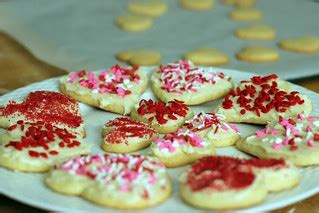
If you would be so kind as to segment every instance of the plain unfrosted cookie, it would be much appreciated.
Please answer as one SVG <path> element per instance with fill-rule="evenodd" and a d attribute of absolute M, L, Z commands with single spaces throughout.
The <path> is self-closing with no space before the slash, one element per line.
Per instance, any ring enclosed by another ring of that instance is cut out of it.
<path fill-rule="evenodd" d="M 157 17 L 163 15 L 167 10 L 167 4 L 163 1 L 158 0 L 146 1 L 140 1 L 134 0 L 136 1 L 130 1 L 128 4 L 128 11 L 134 14 L 139 15 L 146 16 Z"/>
<path fill-rule="evenodd" d="M 120 114 L 129 114 L 133 107 L 138 101 L 141 94 L 146 90 L 148 83 L 148 79 L 145 72 L 144 72 L 137 67 L 123 67 L 116 65 L 109 69 L 98 72 L 90 72 L 83 71 L 76 73 L 77 72 L 72 72 L 68 75 L 61 78 L 60 83 L 60 89 L 63 93 L 68 95 L 77 100 L 102 109 L 108 111 Z"/>
<path fill-rule="evenodd" d="M 183 125 L 183 128 L 192 131 L 202 138 L 206 141 L 208 141 L 212 143 L 214 147 L 221 147 L 235 145 L 236 141 L 240 139 L 240 134 L 238 128 L 233 124 L 224 122 L 225 116 L 217 113 L 207 113 L 201 112 L 195 116 L 191 119 L 186 121 Z"/>
<path fill-rule="evenodd" d="M 152 141 L 158 138 L 158 132 L 144 123 L 142 122 L 123 117 L 121 117 L 107 122 L 104 126 L 102 130 L 102 134 L 103 140 L 101 144 L 101 148 L 107 152 L 126 153 L 131 152 L 142 149 L 150 145 Z"/>
<path fill-rule="evenodd" d="M 232 122 L 241 122 L 259 124 L 265 124 L 273 120 L 277 120 L 278 116 L 288 117 L 292 117 L 296 116 L 300 113 L 305 113 L 305 115 L 309 115 L 312 110 L 312 105 L 309 99 L 304 95 L 294 90 L 288 82 L 280 80 L 276 74 L 265 76 L 254 76 L 248 80 L 241 81 L 239 85 L 227 95 L 221 105 L 217 108 L 217 112 L 225 115 L 225 121 Z"/>
<path fill-rule="evenodd" d="M 255 134 L 248 137 L 244 140 L 241 140 L 236 144 L 238 149 L 261 158 L 271 158 L 286 159 L 298 166 L 304 166 L 319 165 L 319 160 L 318 156 L 319 152 L 319 119 L 313 116 L 306 116 L 300 113 L 297 117 L 289 118 L 281 117 L 277 120 L 272 121 L 262 130 L 258 130 Z"/>
<path fill-rule="evenodd" d="M 182 176 L 180 191 L 182 199 L 187 203 L 195 207 L 205 209 L 229 210 L 243 208 L 254 205 L 263 201 L 269 192 L 273 192 L 291 188 L 299 183 L 300 179 L 300 174 L 297 168 L 284 160 L 268 159 L 243 159 L 220 156 L 208 156 L 200 159 L 187 170 Z"/>
<path fill-rule="evenodd" d="M 274 30 L 269 26 L 261 24 L 253 24 L 255 25 L 250 25 L 248 26 L 236 29 L 234 33 L 238 38 L 252 40 L 271 40 L 275 38 L 276 34 Z"/>
<path fill-rule="evenodd" d="M 46 91 L 35 91 L 29 93 L 24 100 L 20 101 L 16 101 L 12 100 L 0 107 L 0 127 L 7 128 L 15 124 L 18 120 L 22 120 L 26 122 L 36 122 L 41 121 L 60 128 L 66 128 L 70 131 L 74 132 L 78 132 L 85 136 L 84 122 L 81 115 L 78 103 L 74 99 L 67 96 L 63 94 L 58 92 Z"/>
<path fill-rule="evenodd" d="M 253 8 L 238 8 L 240 9 L 235 9 L 229 13 L 230 18 L 237 21 L 251 21 L 258 20 L 263 18 L 263 15 L 261 11 Z"/>
<path fill-rule="evenodd" d="M 189 10 L 199 11 L 203 11 L 208 10 L 212 8 L 213 8 L 214 2 L 214 0 L 180 0 L 180 3 L 181 7 L 182 7 Z"/>
<path fill-rule="evenodd" d="M 115 22 L 119 27 L 125 31 L 131 31 L 135 32 L 142 31 L 149 29 L 152 25 L 153 24 L 153 20 L 152 19 L 148 17 L 140 16 L 126 15 L 128 16 L 118 16 L 115 21 Z"/>
<path fill-rule="evenodd" d="M 318 51 L 319 49 L 319 37 L 317 36 L 301 36 L 299 37 L 292 38 L 288 39 L 285 39 L 279 42 L 279 47 L 280 47 L 286 50 L 295 52 L 304 53 L 313 53 Z"/>
<path fill-rule="evenodd" d="M 183 57 L 185 60 L 192 61 L 194 64 L 207 66 L 214 65 L 222 65 L 227 64 L 229 60 L 227 55 L 224 53 L 218 50 L 211 48 L 201 48 L 188 53 L 183 55 Z"/>
<path fill-rule="evenodd" d="M 189 61 L 180 61 L 163 66 L 160 66 L 160 68 L 154 72 L 151 78 L 153 92 L 159 99 L 165 102 L 176 99 L 183 101 L 186 105 L 195 105 L 220 98 L 227 94 L 233 86 L 231 78 L 218 71 L 211 67 L 196 67 Z"/>
<path fill-rule="evenodd" d="M 125 62 L 132 65 L 141 66 L 147 66 L 156 65 L 160 63 L 161 57 L 160 53 L 156 51 L 146 50 L 127 50 L 125 51 L 124 51 L 117 53 L 116 58 L 121 61 Z"/>
<path fill-rule="evenodd" d="M 271 62 L 276 61 L 280 58 L 279 53 L 275 50 L 271 48 L 260 46 L 249 46 L 241 49 L 236 55 L 236 57 L 240 60 L 254 63 Z"/>
<path fill-rule="evenodd" d="M 172 133 L 177 131 L 187 119 L 190 119 L 193 115 L 192 110 L 186 105 L 182 101 L 176 100 L 169 101 L 168 103 L 164 103 L 161 101 L 154 101 L 150 99 L 148 100 L 142 99 L 137 106 L 135 106 L 130 115 L 133 119 L 149 124 L 152 128 L 156 129 L 160 133 Z"/>
<path fill-rule="evenodd" d="M 36 122 L 25 122 L 20 119 L 17 123 L 9 127 L 5 133 L 0 136 L 0 165 L 9 169 L 13 170 L 29 172 L 43 172 L 49 170 L 54 165 L 62 161 L 74 156 L 87 153 L 90 151 L 90 146 L 86 144 L 81 134 L 74 132 L 70 132 L 65 128 L 60 128 L 52 126 L 51 124 L 40 121 Z"/>
<path fill-rule="evenodd" d="M 215 151 L 214 146 L 210 143 L 204 140 L 195 133 L 191 131 L 187 130 L 179 129 L 177 133 L 169 134 L 164 135 L 162 138 L 157 139 L 152 143 L 151 147 L 151 151 L 153 155 L 157 157 L 166 167 L 177 167 L 186 165 L 192 163 L 198 159 L 204 156 L 214 155 Z"/>
<path fill-rule="evenodd" d="M 109 154 L 97 154 L 95 155 L 84 155 L 68 160 L 57 166 L 48 173 L 45 178 L 45 182 L 49 188 L 57 192 L 70 195 L 80 196 L 94 203 L 108 207 L 123 209 L 139 209 L 154 206 L 165 201 L 170 195 L 172 190 L 169 177 L 166 172 L 164 165 L 154 158 L 139 155 Z"/>

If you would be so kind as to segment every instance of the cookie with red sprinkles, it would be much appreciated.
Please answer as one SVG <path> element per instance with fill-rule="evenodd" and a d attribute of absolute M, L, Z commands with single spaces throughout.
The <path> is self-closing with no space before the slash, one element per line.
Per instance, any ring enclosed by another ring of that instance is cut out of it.
<path fill-rule="evenodd" d="M 70 132 L 69 129 L 56 127 L 42 121 L 34 122 L 27 122 L 20 120 L 8 128 L 5 133 L 0 136 L 0 165 L 9 169 L 13 170 L 29 172 L 43 172 L 48 170 L 55 164 L 72 157 L 90 152 L 90 146 L 84 140 L 81 134 L 74 132 Z"/>
<path fill-rule="evenodd" d="M 268 193 L 288 189 L 298 184 L 300 180 L 300 173 L 296 167 L 282 159 L 244 159 L 221 156 L 208 156 L 200 159 L 195 163 L 182 176 L 180 191 L 182 199 L 187 203 L 197 208 L 221 210 L 229 210 L 248 207 L 261 202 L 266 198 Z"/>
<path fill-rule="evenodd" d="M 155 158 L 140 155 L 116 154 L 96 154 L 94 155 L 82 155 L 66 161 L 61 164 L 54 167 L 45 177 L 45 182 L 49 188 L 57 192 L 70 195 L 80 196 L 94 203 L 109 207 L 120 209 L 138 209 L 150 207 L 157 205 L 163 202 L 171 195 L 172 189 L 170 180 L 164 165 Z"/>
<path fill-rule="evenodd" d="M 66 128 L 71 131 L 78 132 L 85 135 L 84 123 L 81 115 L 78 103 L 74 99 L 67 96 L 63 94 L 58 92 L 46 91 L 37 91 L 33 92 L 30 92 L 24 100 L 20 101 L 11 100 L 3 106 L 0 107 L 0 127 L 4 128 L 8 128 L 10 126 L 15 125 L 18 120 L 22 120 L 26 122 L 44 122 L 57 127 L 62 128 Z"/>
<path fill-rule="evenodd" d="M 60 81 L 60 89 L 63 93 L 68 95 L 81 102 L 97 107 L 101 109 L 119 114 L 129 114 L 133 107 L 138 101 L 141 94 L 147 89 L 148 83 L 147 74 L 138 67 L 135 66 L 131 67 L 123 67 L 119 65 L 113 65 L 111 68 L 95 72 L 88 71 L 72 72 L 66 76 L 62 77 Z"/>
<path fill-rule="evenodd" d="M 178 61 L 161 67 L 155 72 L 151 78 L 153 92 L 158 98 L 164 102 L 168 102 L 175 99 L 181 100 L 188 105 L 196 105 L 213 100 L 223 97 L 233 88 L 233 84 L 231 78 L 218 71 L 211 67 L 195 67 L 191 61 Z"/>
<path fill-rule="evenodd" d="M 186 121 L 183 125 L 183 128 L 192 131 L 198 135 L 205 140 L 211 142 L 214 147 L 221 147 L 235 145 L 236 141 L 240 139 L 240 134 L 239 130 L 235 124 L 225 122 L 225 116 L 221 114 L 212 112 L 204 113 L 206 112 L 201 112 L 195 116 L 191 119 Z"/>
<path fill-rule="evenodd" d="M 106 151 L 109 152 L 122 153 L 126 153 L 136 151 L 144 148 L 149 146 L 153 140 L 155 140 L 159 135 L 157 131 L 146 124 L 142 122 L 125 117 L 121 117 L 107 122 L 104 126 L 102 130 L 103 140 L 101 144 L 101 148 Z"/>
<path fill-rule="evenodd" d="M 187 130 L 179 129 L 178 132 L 164 135 L 162 138 L 159 138 L 154 141 L 151 146 L 151 151 L 153 155 L 160 159 L 161 162 L 167 167 L 177 167 L 186 165 L 192 163 L 196 160 L 204 156 L 215 155 L 215 150 L 212 144 L 204 140 L 195 133 L 191 131 Z"/>
<path fill-rule="evenodd" d="M 173 100 L 166 103 L 159 100 L 155 101 L 151 99 L 146 100 L 142 99 L 139 104 L 135 106 L 130 114 L 131 118 L 145 123 L 149 125 L 160 133 L 172 133 L 177 131 L 183 124 L 185 120 L 189 119 L 193 117 L 193 113 L 191 109 L 183 102 L 178 100 Z"/>
<path fill-rule="evenodd" d="M 241 122 L 259 124 L 266 124 L 270 121 L 275 120 L 280 116 L 287 117 L 297 116 L 299 113 L 303 113 L 308 116 L 312 110 L 312 105 L 309 99 L 304 95 L 293 89 L 289 83 L 284 81 L 280 80 L 276 74 L 265 76 L 254 76 L 248 80 L 241 81 L 239 85 L 228 93 L 220 106 L 218 107 L 217 112 L 225 115 L 227 122 Z"/>
<path fill-rule="evenodd" d="M 312 116 L 307 116 L 303 114 L 300 114 L 296 117 L 291 117 L 289 118 L 281 117 L 269 123 L 264 129 L 256 131 L 256 133 L 243 140 L 238 141 L 237 148 L 243 151 L 261 158 L 283 158 L 288 160 L 298 166 L 304 166 L 319 165 L 319 160 L 318 156 L 319 152 L 319 118 Z"/>

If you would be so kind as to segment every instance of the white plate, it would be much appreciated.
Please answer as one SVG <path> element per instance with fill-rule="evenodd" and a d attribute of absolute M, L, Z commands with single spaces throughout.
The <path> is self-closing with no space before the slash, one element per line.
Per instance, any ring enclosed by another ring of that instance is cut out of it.
<path fill-rule="evenodd" d="M 100 207 L 78 197 L 66 196 L 56 193 L 47 188 L 43 182 L 43 174 L 35 174 L 15 172 L 6 169 L 0 168 L 0 189 L 3 194 L 14 199 L 33 206 L 49 210 L 58 211 L 91 211 L 95 212 L 108 210 L 110 212 L 114 212 L 117 210 Z M 319 177 L 319 167 L 309 167 L 300 170 L 303 176 L 300 184 L 296 187 L 290 190 L 268 195 L 266 200 L 260 204 L 243 210 L 246 211 L 263 211 L 270 210 L 282 207 L 304 199 L 319 192 L 319 187 L 318 183 Z M 102 111 L 84 104 L 80 104 L 82 115 L 83 115 L 87 131 L 87 142 L 93 144 L 93 153 L 103 152 L 99 147 L 101 140 L 101 130 L 102 126 L 105 122 L 118 116 L 114 114 Z M 170 212 L 176 210 L 183 212 L 193 212 L 196 210 L 182 202 L 178 193 L 178 176 L 188 167 L 182 167 L 175 169 L 169 169 L 169 173 L 173 179 L 174 187 L 174 194 L 164 203 L 156 207 L 149 209 L 153 212 Z M 27 86 L 19 89 L 0 98 L 0 104 L 12 99 L 23 99 L 30 91 L 43 90 L 58 91 L 58 78 L 54 78 Z M 307 95 L 312 101 L 314 110 L 313 114 L 319 116 L 319 95 L 304 88 L 294 85 L 297 90 Z M 216 69 L 232 77 L 237 84 L 241 80 L 250 78 L 252 74 L 223 69 Z M 221 148 L 217 149 L 218 155 L 247 156 L 232 146 L 227 148 Z M 242 133 L 242 137 L 251 134 L 261 126 L 245 124 L 237 124 Z M 221 101 L 216 100 L 199 106 L 192 107 L 195 112 L 204 111 L 209 111 Z M 149 88 L 142 96 L 142 98 L 155 98 Z M 149 149 L 144 149 L 141 153 L 147 153 Z"/>

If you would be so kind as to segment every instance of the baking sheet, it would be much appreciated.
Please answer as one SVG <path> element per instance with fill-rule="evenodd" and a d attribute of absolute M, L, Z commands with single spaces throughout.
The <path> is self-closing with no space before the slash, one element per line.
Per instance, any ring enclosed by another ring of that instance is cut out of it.
<path fill-rule="evenodd" d="M 69 70 L 86 68 L 91 69 L 96 69 L 118 63 L 114 56 L 119 51 L 127 49 L 137 49 L 144 48 L 158 50 L 162 55 L 162 63 L 167 63 L 180 59 L 182 54 L 200 47 L 213 47 L 225 51 L 230 57 L 230 64 L 224 67 L 261 74 L 278 73 L 283 79 L 295 79 L 319 74 L 319 54 L 306 55 L 288 52 L 277 48 L 276 44 L 280 39 L 307 34 L 319 35 L 319 4 L 314 1 L 306 0 L 257 0 L 257 8 L 263 11 L 265 17 L 257 23 L 264 23 L 272 26 L 276 29 L 278 36 L 274 41 L 249 41 L 237 39 L 232 33 L 238 27 L 247 25 L 247 23 L 233 21 L 226 16 L 233 8 L 224 5 L 219 1 L 215 0 L 215 8 L 205 12 L 196 12 L 185 10 L 180 8 L 177 0 L 166 0 L 170 8 L 166 14 L 154 20 L 154 26 L 149 30 L 142 32 L 124 32 L 114 25 L 114 19 L 119 15 L 127 14 L 127 1 L 109 0 L 70 0 L 66 1 L 62 0 L 48 1 L 28 0 L 30 1 L 8 1 L 0 3 L 0 14 L 4 17 L 0 21 L 0 28 L 14 32 L 18 39 L 25 43 L 35 54 L 51 63 Z M 234 57 L 235 53 L 248 44 L 261 44 L 277 49 L 281 56 L 280 60 L 274 63 L 254 64 L 239 61 Z M 46 41 L 51 44 L 49 48 L 39 48 L 40 42 L 46 45 Z M 16 23 L 13 27 L 8 21 Z M 67 60 L 69 57 L 76 60 Z"/>

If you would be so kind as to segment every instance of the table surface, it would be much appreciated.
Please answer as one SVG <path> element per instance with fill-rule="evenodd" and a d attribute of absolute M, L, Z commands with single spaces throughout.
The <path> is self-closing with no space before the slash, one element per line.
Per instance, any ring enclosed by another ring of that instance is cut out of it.
<path fill-rule="evenodd" d="M 0 68 L 3 76 L 0 79 L 0 93 L 5 93 L 16 88 L 21 87 L 30 83 L 61 75 L 65 73 L 65 71 L 54 66 L 50 65 L 35 57 L 23 46 L 6 34 L 0 31 Z M 275 212 L 319 212 L 319 193 L 305 200 L 281 209 L 274 211 Z M 0 195 L 0 212 L 6 213 L 9 212 L 44 212 L 42 210 L 23 204 L 2 195 Z M 319 75 L 311 78 L 296 80 L 293 82 L 316 92 L 319 93 Z"/>

